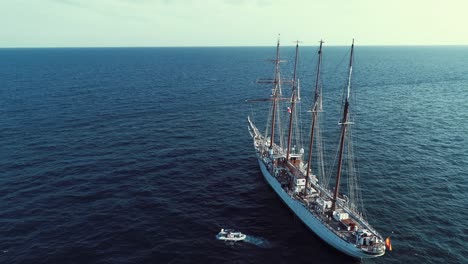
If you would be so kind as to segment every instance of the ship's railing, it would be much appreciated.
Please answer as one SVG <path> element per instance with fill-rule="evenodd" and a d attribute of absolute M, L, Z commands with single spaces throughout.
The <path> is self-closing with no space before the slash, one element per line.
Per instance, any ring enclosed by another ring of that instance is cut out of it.
<path fill-rule="evenodd" d="M 329 193 L 331 192 L 327 190 L 318 184 L 311 183 L 312 186 L 316 189 L 320 190 L 321 193 L 326 195 L 327 197 L 331 199 L 332 197 L 331 193 Z"/>
<path fill-rule="evenodd" d="M 373 253 L 377 253 L 382 251 L 381 248 L 383 247 L 383 243 L 375 243 L 377 244 L 366 246 L 368 245 L 357 245 L 357 249 L 358 248 L 365 251 Z"/>
<path fill-rule="evenodd" d="M 380 236 L 380 235 L 375 229 L 371 227 L 369 223 L 364 219 L 362 217 L 359 213 L 352 210 L 348 207 L 343 204 L 342 202 L 338 202 L 339 207 L 340 207 L 344 210 L 356 220 L 357 220 L 359 224 L 370 231 L 374 234 L 378 236 Z"/>
<path fill-rule="evenodd" d="M 319 220 L 322 224 L 336 235 L 342 239 L 346 242 L 350 242 L 349 241 L 346 236 L 345 236 L 338 231 L 336 230 L 324 220 L 322 216 L 309 207 L 307 206 L 306 202 L 299 198 L 301 197 L 295 197 L 295 199 L 300 202 L 301 202 L 302 206 L 304 206 L 304 208 L 315 216 L 315 218 Z"/>

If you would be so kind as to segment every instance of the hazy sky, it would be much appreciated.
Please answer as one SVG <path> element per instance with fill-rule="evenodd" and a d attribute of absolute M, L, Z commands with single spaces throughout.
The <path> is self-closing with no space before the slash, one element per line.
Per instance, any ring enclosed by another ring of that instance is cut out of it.
<path fill-rule="evenodd" d="M 278 34 L 285 44 L 297 40 L 303 41 L 305 45 L 314 45 L 322 38 L 330 45 L 348 45 L 353 37 L 358 45 L 468 45 L 468 0 L 269 0 L 0 0 L 0 47 L 44 47 L 139 46 L 273 46 Z"/>

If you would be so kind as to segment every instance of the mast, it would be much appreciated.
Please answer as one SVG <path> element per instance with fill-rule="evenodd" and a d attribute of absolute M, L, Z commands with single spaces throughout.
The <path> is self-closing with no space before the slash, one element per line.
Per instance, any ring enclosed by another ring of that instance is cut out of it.
<path fill-rule="evenodd" d="M 340 181 L 341 176 L 342 164 L 345 136 L 347 132 L 347 126 L 349 123 L 349 118 L 348 114 L 349 108 L 349 101 L 351 84 L 352 70 L 353 55 L 354 47 L 354 38 L 353 40 L 351 50 L 349 66 L 349 70 L 347 86 L 347 94 L 345 99 L 345 103 L 343 111 L 343 115 L 342 122 L 339 124 L 342 126 L 339 152 L 338 164 L 336 178 L 335 189 L 332 201 L 332 206 L 331 208 L 332 212 L 335 210 L 337 197 L 339 191 Z"/>
<path fill-rule="evenodd" d="M 280 81 L 279 78 L 279 66 L 280 62 L 279 53 L 280 40 L 278 36 L 276 53 L 275 68 L 275 75 L 273 83 L 274 88 L 273 91 L 273 96 L 272 105 L 273 103 L 272 112 L 271 135 L 269 150 L 273 148 L 275 132 L 276 111 L 277 106 L 278 92 L 279 94 L 278 87 Z"/>
<path fill-rule="evenodd" d="M 315 125 L 317 118 L 318 113 L 316 113 L 320 110 L 319 107 L 321 93 L 319 90 L 319 85 L 320 71 L 322 60 L 322 46 L 323 42 L 321 39 L 318 54 L 318 62 L 316 76 L 315 84 L 314 103 L 312 111 L 312 124 L 310 137 L 309 152 L 309 156 L 307 164 L 306 177 L 306 189 L 305 187 L 304 192 L 306 191 L 309 184 L 309 177 L 311 169 L 311 165 L 313 153 L 313 143 L 314 139 Z"/>
<path fill-rule="evenodd" d="M 298 57 L 298 45 L 299 41 L 296 41 L 295 62 L 294 66 L 294 70 L 292 84 L 292 92 L 291 101 L 290 116 L 289 125 L 288 138 L 288 142 L 286 156 L 286 160 L 289 161 L 290 152 L 292 137 L 293 116 L 295 110 L 296 96 L 297 91 L 296 82 L 297 67 Z"/>

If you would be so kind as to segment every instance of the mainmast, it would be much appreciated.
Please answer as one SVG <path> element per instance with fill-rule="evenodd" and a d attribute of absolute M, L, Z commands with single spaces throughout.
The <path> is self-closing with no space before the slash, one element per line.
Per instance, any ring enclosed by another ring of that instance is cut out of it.
<path fill-rule="evenodd" d="M 349 101 L 351 84 L 352 70 L 353 55 L 354 45 L 354 38 L 353 40 L 351 50 L 349 65 L 349 70 L 347 86 L 347 94 L 345 99 L 345 103 L 343 111 L 343 116 L 342 121 L 340 124 L 342 127 L 339 151 L 338 165 L 337 170 L 336 178 L 335 189 L 333 197 L 331 210 L 334 211 L 336 207 L 337 196 L 339 192 L 340 180 L 341 176 L 342 164 L 345 137 L 347 132 L 347 126 L 349 123 L 349 118 L 348 114 L 349 108 Z"/>
<path fill-rule="evenodd" d="M 279 95 L 279 91 L 278 87 L 280 82 L 279 71 L 279 67 L 280 61 L 279 52 L 280 40 L 278 37 L 276 54 L 275 67 L 275 75 L 273 83 L 273 98 L 272 102 L 273 106 L 272 107 L 271 136 L 269 149 L 271 150 L 273 148 L 275 131 L 276 111 L 278 99 L 280 94 Z"/>
<path fill-rule="evenodd" d="M 315 84 L 314 103 L 312 110 L 312 124 L 310 137 L 309 152 L 309 156 L 307 164 L 306 177 L 306 188 L 303 190 L 306 191 L 308 186 L 309 186 L 309 177 L 311 170 L 311 165 L 313 153 L 313 144 L 314 138 L 315 124 L 317 120 L 317 116 L 321 106 L 320 104 L 321 100 L 321 92 L 319 88 L 320 71 L 322 60 L 322 46 L 323 42 L 321 39 L 318 54 L 318 60 L 316 76 Z"/>
<path fill-rule="evenodd" d="M 297 96 L 297 91 L 296 76 L 297 72 L 298 54 L 298 45 L 299 41 L 296 42 L 295 60 L 293 77 L 292 84 L 292 85 L 291 108 L 289 109 L 290 115 L 289 125 L 288 138 L 288 142 L 286 156 L 286 160 L 289 161 L 290 151 L 291 147 L 292 135 L 293 117 L 294 115 L 295 107 Z"/>

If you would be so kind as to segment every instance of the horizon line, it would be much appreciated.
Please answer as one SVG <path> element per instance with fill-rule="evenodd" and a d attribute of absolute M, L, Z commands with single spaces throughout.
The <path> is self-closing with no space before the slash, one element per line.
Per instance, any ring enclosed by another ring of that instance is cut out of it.
<path fill-rule="evenodd" d="M 209 46 L 211 45 L 204 46 L 200 45 L 186 46 L 165 46 L 127 46 L 123 45 L 121 46 L 22 46 L 14 47 L 12 46 L 0 47 L 0 49 L 54 49 L 65 48 L 63 49 L 72 48 L 244 48 L 267 47 L 272 47 L 277 45 L 219 45 Z M 468 44 L 364 44 L 362 45 L 357 45 L 357 47 L 468 47 Z M 346 47 L 350 45 L 326 45 L 329 47 Z M 302 45 L 302 47 L 315 47 L 315 45 Z M 280 45 L 286 47 L 293 47 L 296 45 Z"/>

